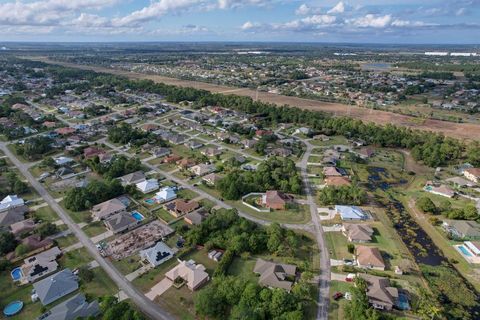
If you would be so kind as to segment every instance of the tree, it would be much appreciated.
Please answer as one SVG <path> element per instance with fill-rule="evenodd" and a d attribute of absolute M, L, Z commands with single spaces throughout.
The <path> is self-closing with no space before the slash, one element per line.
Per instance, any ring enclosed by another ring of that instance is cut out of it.
<path fill-rule="evenodd" d="M 81 267 L 78 274 L 79 278 L 84 282 L 87 283 L 91 282 L 94 278 L 95 277 L 95 273 L 90 269 L 87 267 Z"/>
<path fill-rule="evenodd" d="M 355 250 L 355 246 L 352 244 L 348 244 L 347 247 L 348 252 L 352 254 L 354 254 Z"/>
<path fill-rule="evenodd" d="M 427 197 L 419 197 L 421 198 L 417 199 L 416 204 L 417 208 L 424 212 L 425 213 L 429 213 L 433 214 L 437 213 L 437 208 L 431 199 Z"/>
<path fill-rule="evenodd" d="M 42 238 L 43 239 L 47 237 L 56 234 L 58 231 L 58 226 L 50 222 L 46 222 L 44 223 L 43 223 L 34 231 L 39 234 Z"/>
<path fill-rule="evenodd" d="M 24 255 L 30 251 L 30 249 L 27 245 L 23 244 L 19 244 L 15 249 L 15 255 L 18 257 L 20 257 Z"/>
<path fill-rule="evenodd" d="M 0 231 L 0 254 L 3 255 L 12 251 L 15 249 L 17 242 L 14 235 L 11 233 L 7 231 Z"/>

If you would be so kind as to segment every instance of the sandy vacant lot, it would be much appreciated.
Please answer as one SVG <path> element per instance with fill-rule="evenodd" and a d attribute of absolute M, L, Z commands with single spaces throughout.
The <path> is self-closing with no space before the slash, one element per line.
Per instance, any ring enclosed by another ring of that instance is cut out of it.
<path fill-rule="evenodd" d="M 421 119 L 409 116 L 383 111 L 363 108 L 336 103 L 329 103 L 295 97 L 285 96 L 263 92 L 258 92 L 258 98 L 259 100 L 280 105 L 289 105 L 305 109 L 323 111 L 331 113 L 337 116 L 346 116 L 368 122 L 372 122 L 383 125 L 388 124 L 393 124 L 411 128 L 442 133 L 447 136 L 463 139 L 480 139 L 480 125 L 464 123 L 460 124 L 437 120 Z M 232 94 L 251 97 L 255 99 L 257 95 L 255 90 L 244 88 L 237 88 L 222 86 L 206 83 L 182 80 L 167 77 L 137 73 L 100 67 L 80 65 L 53 61 L 43 58 L 36 57 L 31 59 L 64 66 L 88 70 L 125 76 L 132 79 L 147 79 L 172 85 L 202 89 L 217 93 Z"/>

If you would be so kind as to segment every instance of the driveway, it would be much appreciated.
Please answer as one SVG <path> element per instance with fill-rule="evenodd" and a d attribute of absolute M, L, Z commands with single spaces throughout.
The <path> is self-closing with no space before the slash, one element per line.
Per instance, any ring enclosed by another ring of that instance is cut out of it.
<path fill-rule="evenodd" d="M 151 288 L 151 290 L 147 293 L 145 295 L 147 298 L 153 301 L 157 296 L 160 296 L 166 291 L 173 285 L 173 283 L 170 279 L 166 278 L 165 278 Z"/>

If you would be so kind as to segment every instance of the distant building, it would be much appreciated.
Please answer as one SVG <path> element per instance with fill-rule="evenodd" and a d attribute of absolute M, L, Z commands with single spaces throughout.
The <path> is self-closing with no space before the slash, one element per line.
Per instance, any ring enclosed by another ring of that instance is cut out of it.
<path fill-rule="evenodd" d="M 16 195 L 8 195 L 1 201 L 0 202 L 0 212 L 6 211 L 6 210 L 24 205 L 24 200 Z"/>
<path fill-rule="evenodd" d="M 116 234 L 129 230 L 139 225 L 141 221 L 134 218 L 131 214 L 124 211 L 121 212 L 117 213 L 106 218 L 104 222 L 107 228 Z"/>
<path fill-rule="evenodd" d="M 468 168 L 463 171 L 464 176 L 471 181 L 478 183 L 480 182 L 480 168 Z"/>
<path fill-rule="evenodd" d="M 477 221 L 463 220 L 448 220 L 444 220 L 442 225 L 446 232 L 450 234 L 453 238 L 457 239 L 468 240 L 480 240 L 480 225 Z"/>

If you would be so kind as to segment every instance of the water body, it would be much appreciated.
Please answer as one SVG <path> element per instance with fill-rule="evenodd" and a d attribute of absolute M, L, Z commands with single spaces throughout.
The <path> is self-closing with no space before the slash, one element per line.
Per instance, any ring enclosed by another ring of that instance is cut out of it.
<path fill-rule="evenodd" d="M 392 67 L 393 66 L 389 63 L 368 63 L 366 64 L 362 64 L 361 66 L 362 70 L 371 71 L 371 70 L 382 71 L 389 71 Z"/>

